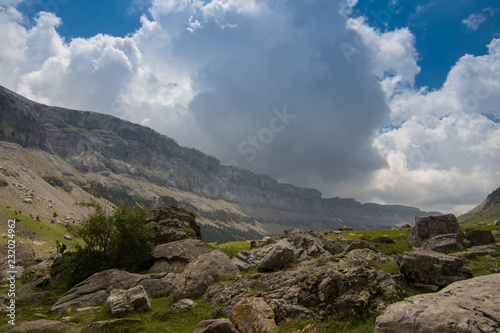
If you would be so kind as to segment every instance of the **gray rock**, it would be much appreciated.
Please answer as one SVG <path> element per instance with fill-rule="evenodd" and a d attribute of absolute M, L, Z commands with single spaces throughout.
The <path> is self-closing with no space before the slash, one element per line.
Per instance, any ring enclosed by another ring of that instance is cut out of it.
<path fill-rule="evenodd" d="M 356 239 L 350 244 L 344 252 L 345 253 L 347 253 L 353 250 L 358 249 L 369 249 L 376 252 L 379 252 L 375 245 L 366 243 L 366 242 L 360 239 Z"/>
<path fill-rule="evenodd" d="M 68 326 L 59 321 L 43 319 L 39 320 L 18 324 L 8 332 L 11 333 L 19 333 L 34 332 L 43 330 L 54 331 L 59 331 L 68 328 Z"/>
<path fill-rule="evenodd" d="M 416 283 L 432 285 L 442 288 L 454 282 L 470 278 L 472 278 L 472 273 L 468 268 L 464 267 L 463 260 L 457 257 L 450 256 L 436 252 L 428 251 L 415 251 L 411 252 L 406 252 L 398 257 L 397 262 L 400 270 L 406 279 Z"/>
<path fill-rule="evenodd" d="M 344 260 L 328 262 L 321 266 L 316 266 L 312 263 L 308 265 L 299 266 L 295 271 L 279 271 L 270 273 L 248 274 L 237 276 L 232 281 L 215 284 L 209 287 L 204 297 L 207 302 L 213 305 L 220 304 L 230 310 L 238 301 L 251 296 L 262 297 L 272 308 L 278 321 L 302 318 L 318 319 L 318 317 L 311 309 L 321 308 L 329 315 L 351 315 L 382 306 L 386 302 L 390 302 L 403 296 L 404 294 L 399 285 L 391 275 L 381 271 L 374 271 L 365 261 Z M 366 249 L 359 249 L 349 252 L 368 251 L 377 254 L 376 252 Z M 231 315 L 231 311 L 223 313 L 227 316 Z"/>
<path fill-rule="evenodd" d="M 230 320 L 225 318 L 210 320 L 205 320 L 198 323 L 193 333 L 240 333 L 236 329 L 233 324 Z"/>
<path fill-rule="evenodd" d="M 200 256 L 194 261 L 189 264 L 182 273 L 177 276 L 173 281 L 173 286 L 174 290 L 172 296 L 175 301 L 185 298 L 193 298 L 202 295 L 210 285 L 225 277 L 238 274 L 239 270 L 237 266 L 231 262 L 230 258 L 220 250 L 216 250 Z"/>
<path fill-rule="evenodd" d="M 198 304 L 196 303 L 190 299 L 183 299 L 175 303 L 171 306 L 170 311 L 175 313 L 180 312 L 184 312 L 188 311 L 192 308 Z"/>
<path fill-rule="evenodd" d="M 201 255 L 209 252 L 209 251 L 201 240 L 189 239 L 185 239 L 156 246 L 152 252 L 152 256 L 154 260 L 154 264 L 149 270 L 153 272 L 181 272 L 188 264 Z"/>
<path fill-rule="evenodd" d="M 377 318 L 376 323 L 375 333 L 388 333 L 403 332 L 407 333 L 434 332 L 450 333 L 461 332 L 500 332 L 500 275 L 500 274 L 492 274 L 454 283 L 436 293 L 419 295 L 407 298 L 400 302 L 391 305 Z"/>
<path fill-rule="evenodd" d="M 65 252 L 61 255 L 58 255 L 52 262 L 51 266 L 50 267 L 50 273 L 51 281 L 54 283 L 62 283 L 66 281 L 67 279 L 67 272 L 66 272 L 64 263 L 74 254 L 71 252 Z"/>
<path fill-rule="evenodd" d="M 492 222 L 488 225 L 499 226 L 500 226 L 500 221 L 498 220 L 496 220 Z"/>
<path fill-rule="evenodd" d="M 121 289 L 115 289 L 111 290 L 110 294 L 107 299 L 107 302 L 113 316 L 119 316 L 128 312 L 133 311 L 140 311 L 147 310 L 151 308 L 150 302 L 147 294 L 142 285 L 137 286 L 127 290 Z"/>
<path fill-rule="evenodd" d="M 16 244 L 15 248 L 15 252 L 16 264 L 15 269 L 10 268 L 10 264 L 8 261 L 8 255 L 13 253 L 8 253 L 9 249 L 8 244 L 4 245 L 0 245 L 0 280 L 4 280 L 9 275 L 8 271 L 17 271 L 16 278 L 21 278 L 23 275 L 25 270 L 23 266 L 28 263 L 35 261 L 35 251 L 31 248 L 21 244 Z"/>
<path fill-rule="evenodd" d="M 274 244 L 266 256 L 262 259 L 258 265 L 259 271 L 273 271 L 282 268 L 289 263 L 295 262 L 297 258 L 297 254 L 294 247 L 291 243 L 286 240 L 281 240 Z"/>
<path fill-rule="evenodd" d="M 407 231 L 407 236 L 408 244 L 410 248 L 422 246 L 422 242 L 434 236 L 457 233 L 463 237 L 464 235 L 460 228 L 460 227 L 456 218 L 453 214 L 446 214 L 442 215 L 437 215 L 421 217 L 415 217 L 415 226 Z"/>
<path fill-rule="evenodd" d="M 171 282 L 172 276 L 162 275 L 155 279 L 148 275 L 133 274 L 115 269 L 109 270 L 97 273 L 73 287 L 67 292 L 52 306 L 51 311 L 58 313 L 66 312 L 73 308 L 78 308 L 105 304 L 108 297 L 112 289 L 129 289 L 141 284 L 147 292 L 164 290 L 168 291 L 172 287 Z"/>
<path fill-rule="evenodd" d="M 500 231 L 498 230 L 494 230 L 493 229 L 492 234 L 494 237 L 498 237 L 500 235 Z"/>
<path fill-rule="evenodd" d="M 21 299 L 20 298 L 19 303 L 21 303 L 33 305 L 40 304 L 42 301 L 49 293 L 48 291 L 43 291 L 45 292 L 40 292 L 34 293 L 27 295 Z"/>
<path fill-rule="evenodd" d="M 433 251 L 444 253 L 447 253 L 460 251 L 464 251 L 466 249 L 463 245 L 463 239 L 461 235 L 456 233 L 451 234 L 437 235 L 423 241 L 422 243 L 422 247 L 424 250 Z"/>
<path fill-rule="evenodd" d="M 470 241 L 473 246 L 477 245 L 481 245 L 488 244 L 496 242 L 495 241 L 494 237 L 491 231 L 487 230 L 471 229 L 466 229 L 465 232 L 465 238 Z"/>
<path fill-rule="evenodd" d="M 195 220 L 195 216 L 191 213 L 182 208 L 171 206 L 163 207 L 157 208 L 152 211 L 152 216 L 145 222 L 152 223 L 155 236 L 153 242 L 157 245 L 185 239 L 194 239 L 201 240 L 201 232 L 199 227 Z"/>

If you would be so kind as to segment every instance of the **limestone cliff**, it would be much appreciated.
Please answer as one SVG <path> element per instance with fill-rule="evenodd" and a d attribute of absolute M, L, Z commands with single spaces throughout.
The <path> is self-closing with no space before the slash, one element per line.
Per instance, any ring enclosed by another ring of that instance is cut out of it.
<path fill-rule="evenodd" d="M 319 191 L 280 183 L 268 176 L 255 174 L 237 167 L 222 164 L 219 160 L 194 149 L 180 146 L 172 139 L 149 128 L 125 121 L 112 116 L 85 111 L 78 111 L 44 105 L 30 101 L 0 86 L 0 140 L 17 143 L 23 147 L 36 148 L 59 157 L 79 172 L 79 179 L 97 179 L 111 186 L 116 186 L 145 199 L 159 198 L 167 192 L 178 200 L 186 201 L 202 210 L 220 210 L 232 213 L 234 223 L 239 223 L 237 216 L 243 217 L 255 227 L 268 232 L 277 233 L 288 227 L 301 227 L 307 229 L 333 229 L 343 225 L 350 225 L 356 228 L 373 228 L 388 227 L 413 221 L 415 216 L 427 214 L 416 208 L 400 206 L 385 206 L 374 204 L 362 204 L 352 199 L 322 199 Z M 135 191 L 136 182 L 152 185 L 149 191 Z M 75 185 L 85 188 L 85 184 L 71 179 Z M 215 222 L 208 217 L 205 222 Z"/>

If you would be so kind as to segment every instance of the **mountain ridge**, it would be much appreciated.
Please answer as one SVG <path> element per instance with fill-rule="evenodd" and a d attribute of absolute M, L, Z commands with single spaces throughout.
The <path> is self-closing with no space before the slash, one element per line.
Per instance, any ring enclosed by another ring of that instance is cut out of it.
<path fill-rule="evenodd" d="M 424 212 L 414 207 L 368 203 L 363 204 L 349 198 L 323 198 L 319 190 L 297 187 L 290 184 L 283 184 L 268 176 L 255 174 L 247 170 L 221 163 L 218 159 L 195 149 L 181 146 L 174 140 L 147 127 L 129 122 L 112 116 L 89 111 L 80 111 L 43 105 L 29 100 L 5 88 L 0 86 L 0 140 L 18 144 L 25 149 L 38 149 L 58 157 L 76 171 L 59 174 L 60 181 L 68 183 L 74 188 L 89 189 L 89 182 L 99 182 L 123 192 L 158 203 L 163 196 L 190 204 L 207 216 L 213 216 L 206 212 L 223 211 L 234 215 L 224 221 L 210 218 L 201 219 L 201 223 L 221 227 L 252 229 L 264 233 L 278 233 L 289 227 L 299 227 L 316 230 L 335 229 L 344 225 L 350 225 L 356 228 L 369 229 L 394 226 L 413 222 L 415 216 L 432 214 L 437 212 Z"/>

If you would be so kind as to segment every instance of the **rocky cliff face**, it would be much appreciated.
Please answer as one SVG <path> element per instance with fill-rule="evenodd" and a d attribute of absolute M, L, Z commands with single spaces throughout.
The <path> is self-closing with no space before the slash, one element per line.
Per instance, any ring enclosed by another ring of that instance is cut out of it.
<path fill-rule="evenodd" d="M 42 105 L 28 100 L 0 86 L 0 140 L 18 143 L 22 146 L 36 148 L 57 155 L 83 175 L 98 175 L 101 180 L 117 176 L 124 177 L 131 182 L 142 182 L 173 191 L 194 194 L 198 203 L 207 200 L 227 202 L 224 208 L 255 220 L 266 232 L 279 232 L 288 227 L 302 227 L 308 229 L 332 229 L 347 224 L 358 228 L 387 227 L 413 221 L 415 216 L 427 214 L 415 208 L 399 206 L 383 206 L 375 204 L 362 204 L 352 199 L 322 199 L 320 191 L 281 184 L 267 176 L 254 174 L 248 171 L 232 166 L 221 164 L 220 161 L 197 150 L 180 146 L 172 139 L 143 126 L 124 121 L 112 116 L 84 111 L 78 111 Z M 140 193 L 140 196 L 160 196 L 162 191 L 148 194 Z"/>

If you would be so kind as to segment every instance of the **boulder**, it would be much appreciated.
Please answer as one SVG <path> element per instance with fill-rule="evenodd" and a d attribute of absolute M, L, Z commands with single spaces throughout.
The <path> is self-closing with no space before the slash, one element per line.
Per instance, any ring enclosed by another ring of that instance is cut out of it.
<path fill-rule="evenodd" d="M 440 332 L 444 333 L 459 332 L 500 332 L 500 275 L 500 274 L 492 274 L 454 283 L 436 293 L 419 295 L 407 298 L 400 302 L 391 305 L 377 318 L 374 333 L 384 333 L 403 332 L 407 333 L 428 332 Z"/>
<path fill-rule="evenodd" d="M 70 241 L 72 240 L 72 236 L 68 235 L 63 235 L 63 238 L 67 240 L 71 240 Z"/>
<path fill-rule="evenodd" d="M 259 271 L 273 271 L 282 268 L 289 263 L 295 262 L 297 258 L 297 254 L 294 247 L 291 243 L 286 240 L 280 240 L 272 246 L 270 250 L 266 256 L 262 259 L 258 265 Z"/>
<path fill-rule="evenodd" d="M 173 280 L 173 286 L 174 290 L 172 295 L 174 300 L 177 301 L 184 298 L 193 298 L 202 295 L 210 285 L 225 277 L 238 274 L 240 269 L 232 262 L 228 256 L 218 249 L 217 251 L 212 251 L 200 256 L 194 261 L 187 265 L 184 271 Z"/>
<path fill-rule="evenodd" d="M 398 257 L 397 262 L 401 273 L 410 281 L 416 283 L 435 286 L 441 288 L 446 286 L 454 282 L 466 279 L 472 278 L 472 273 L 469 268 L 464 267 L 463 260 L 457 257 L 450 256 L 436 252 L 428 251 L 414 251 L 412 252 L 406 252 Z"/>
<path fill-rule="evenodd" d="M 26 296 L 19 300 L 20 305 L 21 304 L 25 304 L 36 305 L 41 303 L 42 301 L 49 293 L 48 291 L 43 291 L 45 292 L 40 292 L 32 293 Z"/>
<path fill-rule="evenodd" d="M 500 231 L 498 230 L 494 230 L 493 229 L 492 234 L 494 237 L 498 237 L 500 235 Z"/>
<path fill-rule="evenodd" d="M 17 333 L 34 332 L 43 330 L 48 331 L 59 331 L 68 328 L 68 326 L 59 321 L 42 319 L 40 320 L 32 321 L 19 324 L 15 324 L 17 325 L 8 332 L 11 333 Z"/>
<path fill-rule="evenodd" d="M 276 332 L 278 328 L 274 319 L 274 313 L 271 307 L 267 304 L 263 298 L 255 297 L 249 297 L 242 300 L 235 304 L 233 310 L 233 321 L 235 322 L 236 326 L 241 333 L 272 333 Z"/>
<path fill-rule="evenodd" d="M 191 309 L 198 304 L 195 303 L 195 302 L 190 299 L 183 299 L 175 303 L 170 307 L 170 311 L 174 313 L 183 312 L 189 311 Z"/>
<path fill-rule="evenodd" d="M 500 221 L 498 220 L 494 220 L 496 221 L 492 221 L 489 225 L 498 226 L 500 226 Z"/>
<path fill-rule="evenodd" d="M 402 224 L 404 225 L 400 226 L 400 229 L 409 229 L 413 227 L 409 224 Z"/>
<path fill-rule="evenodd" d="M 367 243 L 364 241 L 360 239 L 356 239 L 350 244 L 344 252 L 344 254 L 356 249 L 369 249 L 376 252 L 379 252 L 375 245 Z"/>
<path fill-rule="evenodd" d="M 113 316 L 119 316 L 131 311 L 138 311 L 147 310 L 151 308 L 150 302 L 147 294 L 142 285 L 137 286 L 127 290 L 121 289 L 115 289 L 111 290 L 110 294 L 107 299 L 107 302 Z"/>
<path fill-rule="evenodd" d="M 201 240 L 201 233 L 200 228 L 196 222 L 194 214 L 189 212 L 184 209 L 173 206 L 169 206 L 167 207 L 161 207 L 153 210 L 150 218 L 145 222 L 153 224 L 154 236 L 154 243 L 157 245 L 184 239 L 194 239 Z"/>
<path fill-rule="evenodd" d="M 153 272 L 182 272 L 187 265 L 201 255 L 209 252 L 209 251 L 201 240 L 189 239 L 185 239 L 156 246 L 152 252 L 152 256 L 154 260 L 154 264 L 149 270 Z"/>
<path fill-rule="evenodd" d="M 114 269 L 110 269 L 93 275 L 75 286 L 67 292 L 52 306 L 51 311 L 58 313 L 66 312 L 74 308 L 79 308 L 105 304 L 110 294 L 113 289 L 129 289 L 141 284 L 147 292 L 154 292 L 162 290 L 171 290 L 172 275 L 161 275 L 155 278 L 149 275 L 144 275 L 134 274 Z"/>
<path fill-rule="evenodd" d="M 459 251 L 463 251 L 466 249 L 463 245 L 463 239 L 461 235 L 457 233 L 453 233 L 451 234 L 437 235 L 423 241 L 422 244 L 422 249 L 430 251 L 434 251 L 443 253 L 447 253 Z"/>
<path fill-rule="evenodd" d="M 210 320 L 205 320 L 198 323 L 193 333 L 241 333 L 236 330 L 233 324 L 230 320 L 225 318 Z"/>
<path fill-rule="evenodd" d="M 478 245 L 482 245 L 486 244 L 495 243 L 495 240 L 493 235 L 491 231 L 487 230 L 471 229 L 465 229 L 465 238 L 470 241 L 472 246 Z"/>
<path fill-rule="evenodd" d="M 438 215 L 419 217 L 415 217 L 415 226 L 407 231 L 407 240 L 410 248 L 422 246 L 422 242 L 434 236 L 456 233 L 464 237 L 457 220 L 453 214 L 444 214 L 442 215 Z"/>
<path fill-rule="evenodd" d="M 61 255 L 58 255 L 52 262 L 51 266 L 50 267 L 50 273 L 51 281 L 54 283 L 62 283 L 66 281 L 67 279 L 67 273 L 64 267 L 64 263 L 74 254 L 71 252 L 65 252 Z"/>

